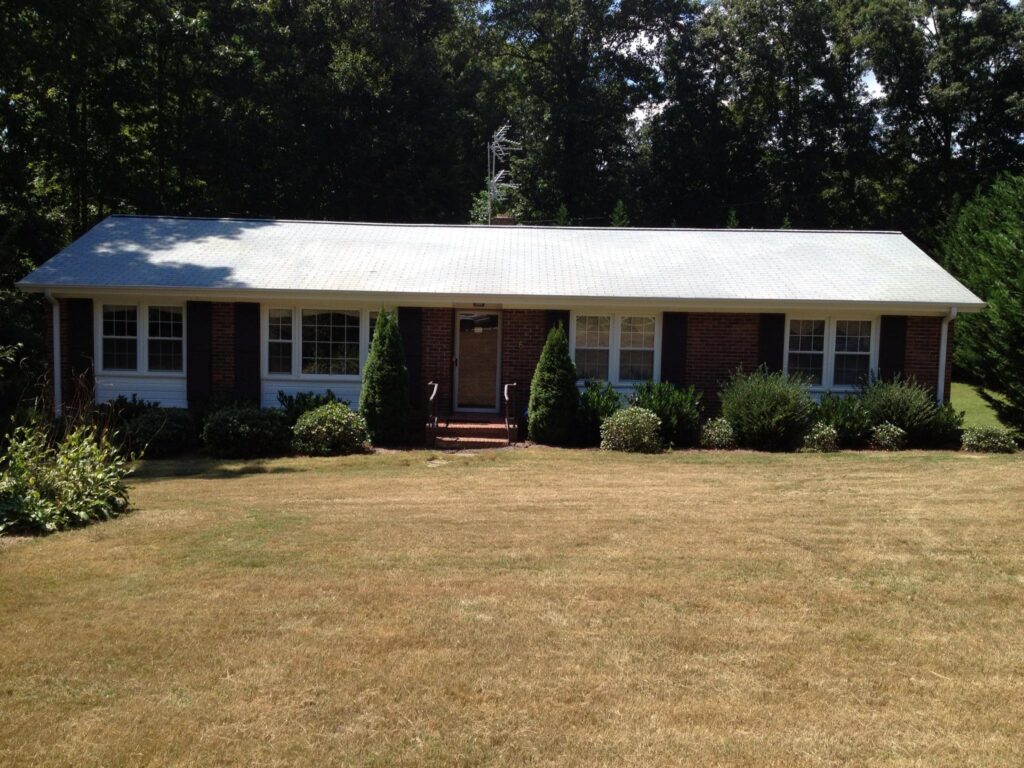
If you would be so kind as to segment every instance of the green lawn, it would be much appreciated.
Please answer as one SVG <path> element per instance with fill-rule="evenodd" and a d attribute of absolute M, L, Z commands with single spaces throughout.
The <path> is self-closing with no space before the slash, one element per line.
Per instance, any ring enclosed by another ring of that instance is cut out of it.
<path fill-rule="evenodd" d="M 133 483 L 134 512 L 117 520 L 41 539 L 0 540 L 0 766 L 606 766 L 697 765 L 779 766 L 1019 766 L 1024 764 L 1024 457 L 943 452 L 804 454 L 684 452 L 653 456 L 530 448 L 455 455 L 416 451 L 341 458 L 229 463 L 201 460 L 147 463 Z"/>
<path fill-rule="evenodd" d="M 996 427 L 1003 426 L 999 420 L 994 408 L 983 396 L 983 392 L 989 397 L 999 397 L 992 393 L 988 393 L 980 387 L 965 383 L 953 382 L 951 392 L 951 403 L 957 409 L 965 412 L 965 426 L 984 427 Z"/>

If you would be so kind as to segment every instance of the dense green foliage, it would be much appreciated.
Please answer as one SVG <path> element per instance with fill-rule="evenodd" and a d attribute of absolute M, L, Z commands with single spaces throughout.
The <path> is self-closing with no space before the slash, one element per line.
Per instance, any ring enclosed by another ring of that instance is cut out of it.
<path fill-rule="evenodd" d="M 762 368 L 752 373 L 737 371 L 723 387 L 720 394 L 723 415 L 731 425 L 738 445 L 756 450 L 779 451 L 798 449 L 815 418 L 816 404 L 809 396 L 804 382 L 779 372 L 770 372 Z"/>
<path fill-rule="evenodd" d="M 631 398 L 631 404 L 654 412 L 661 421 L 661 437 L 664 445 L 676 448 L 692 447 L 698 443 L 700 435 L 701 397 L 693 387 L 680 388 L 669 382 L 645 382 L 636 388 Z"/>
<path fill-rule="evenodd" d="M 370 439 L 367 424 L 362 414 L 353 411 L 346 405 L 339 403 L 330 403 L 302 414 L 294 426 L 292 446 L 297 453 L 309 455 L 345 455 L 366 450 Z"/>
<path fill-rule="evenodd" d="M 278 392 L 278 402 L 285 414 L 289 424 L 294 425 L 301 415 L 311 410 L 330 403 L 340 402 L 332 390 L 328 389 L 322 394 L 314 392 L 302 392 L 290 395 L 282 391 Z"/>
<path fill-rule="evenodd" d="M 395 445 L 407 441 L 410 422 L 411 409 L 407 368 L 396 313 L 390 310 L 381 310 L 378 316 L 372 341 L 365 367 L 359 405 L 359 409 L 375 445 Z"/>
<path fill-rule="evenodd" d="M 1012 435 L 1008 430 L 992 427 L 971 427 L 963 430 L 962 446 L 965 451 L 984 453 L 1014 453 L 1017 449 L 1017 445 Z"/>
<path fill-rule="evenodd" d="M 868 414 L 873 428 L 888 422 L 904 431 L 908 445 L 915 448 L 944 447 L 960 442 L 951 435 L 962 422 L 962 416 L 949 409 L 940 409 L 936 404 L 932 392 L 912 379 L 897 378 L 890 381 L 875 381 L 865 387 L 860 396 L 861 405 Z"/>
<path fill-rule="evenodd" d="M 1002 178 L 988 191 L 980 195 L 963 208 L 953 230 L 943 244 L 947 265 L 966 285 L 988 303 L 982 313 L 961 315 L 956 322 L 955 364 L 969 377 L 1002 394 L 1005 400 L 998 403 L 999 415 L 1006 422 L 1024 429 L 1024 176 L 1008 176 Z"/>
<path fill-rule="evenodd" d="M 586 381 L 584 389 L 580 394 L 580 399 L 574 431 L 574 441 L 576 445 L 587 447 L 599 445 L 601 424 L 609 416 L 622 407 L 622 396 L 608 381 Z"/>
<path fill-rule="evenodd" d="M 531 382 L 528 410 L 528 435 L 530 440 L 541 444 L 565 445 L 570 442 L 574 423 L 579 405 L 579 393 L 576 386 L 577 377 L 575 367 L 570 356 L 567 335 L 560 322 L 549 332 Z"/>
<path fill-rule="evenodd" d="M 734 431 L 728 420 L 722 417 L 717 417 L 706 422 L 701 430 L 700 445 L 704 449 L 723 450 L 730 450 L 737 447 Z"/>
<path fill-rule="evenodd" d="M 123 513 L 128 508 L 128 494 L 125 479 L 130 472 L 130 462 L 105 434 L 88 425 L 73 427 L 59 440 L 53 439 L 46 428 L 38 423 L 15 429 L 0 460 L 0 533 L 46 533 L 113 517 Z"/>
<path fill-rule="evenodd" d="M 155 408 L 148 409 L 129 419 L 125 426 L 125 435 L 127 444 L 132 452 L 151 459 L 175 457 L 198 446 L 198 434 L 194 418 L 188 410 L 179 408 Z"/>
<path fill-rule="evenodd" d="M 839 396 L 832 393 L 825 393 L 820 400 L 817 416 L 818 421 L 836 429 L 838 446 L 847 449 L 857 449 L 865 447 L 869 442 L 873 425 L 871 415 L 865 408 L 860 398 L 856 396 Z"/>
<path fill-rule="evenodd" d="M 898 426 L 889 422 L 884 422 L 874 427 L 873 427 L 869 443 L 871 447 L 877 450 L 897 451 L 902 450 L 907 447 L 907 432 Z"/>
<path fill-rule="evenodd" d="M 661 437 L 661 421 L 656 414 L 646 408 L 631 406 L 617 411 L 604 420 L 601 426 L 601 449 L 639 453 L 658 453 L 664 448 Z"/>
<path fill-rule="evenodd" d="M 202 442 L 213 456 L 228 458 L 250 458 L 282 455 L 289 452 L 292 435 L 287 416 L 283 411 L 275 409 L 259 409 L 254 407 L 233 405 L 212 412 L 207 418 L 202 431 Z"/>

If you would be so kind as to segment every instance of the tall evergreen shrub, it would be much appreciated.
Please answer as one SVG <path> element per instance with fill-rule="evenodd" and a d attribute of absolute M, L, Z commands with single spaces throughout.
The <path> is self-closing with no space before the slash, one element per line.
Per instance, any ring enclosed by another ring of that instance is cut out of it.
<path fill-rule="evenodd" d="M 408 373 L 396 313 L 390 310 L 382 310 L 378 316 L 375 330 L 365 368 L 363 384 L 359 404 L 359 411 L 365 420 L 373 443 L 379 445 L 399 444 L 405 441 L 410 420 L 411 408 L 408 387 Z"/>
<path fill-rule="evenodd" d="M 569 444 L 579 404 L 579 393 L 576 386 L 577 374 L 569 352 L 568 337 L 560 322 L 549 332 L 531 383 L 528 411 L 528 434 L 530 439 L 537 443 L 557 445 Z"/>

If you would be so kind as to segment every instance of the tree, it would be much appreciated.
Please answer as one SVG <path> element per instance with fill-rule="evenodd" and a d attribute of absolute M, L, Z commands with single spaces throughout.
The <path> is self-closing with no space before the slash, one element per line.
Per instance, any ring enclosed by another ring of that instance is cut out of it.
<path fill-rule="evenodd" d="M 577 377 L 575 367 L 570 357 L 568 340 L 564 327 L 559 323 L 549 332 L 531 382 L 528 410 L 528 434 L 530 439 L 537 443 L 557 445 L 565 445 L 570 442 L 572 429 L 579 405 L 579 393 L 576 385 Z"/>
<path fill-rule="evenodd" d="M 621 199 L 616 202 L 611 215 L 610 224 L 614 227 L 630 227 L 630 220 L 624 203 Z"/>
<path fill-rule="evenodd" d="M 1024 430 L 1024 176 L 1006 176 L 999 179 L 989 191 L 980 194 L 964 207 L 944 244 L 945 264 L 972 290 L 988 303 L 981 313 L 960 315 L 956 322 L 955 364 L 973 377 L 1004 395 L 1007 404 L 999 404 L 1000 415 L 1008 422 Z"/>
<path fill-rule="evenodd" d="M 411 411 L 408 383 L 408 373 L 396 314 L 392 311 L 382 309 L 379 313 L 365 367 L 363 384 L 360 396 L 359 410 L 365 420 L 374 444 L 393 445 L 403 443 L 407 436 Z"/>

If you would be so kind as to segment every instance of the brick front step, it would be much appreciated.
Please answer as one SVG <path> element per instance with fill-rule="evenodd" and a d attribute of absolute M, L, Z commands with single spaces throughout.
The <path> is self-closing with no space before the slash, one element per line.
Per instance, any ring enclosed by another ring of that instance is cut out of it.
<path fill-rule="evenodd" d="M 489 438 L 471 437 L 467 438 L 439 436 L 436 440 L 434 448 L 442 450 L 483 449 L 496 448 L 506 447 L 509 443 L 505 437 L 499 438 Z"/>
<path fill-rule="evenodd" d="M 447 449 L 503 447 L 508 444 L 506 427 L 503 421 L 452 421 L 438 428 L 435 447 Z"/>

